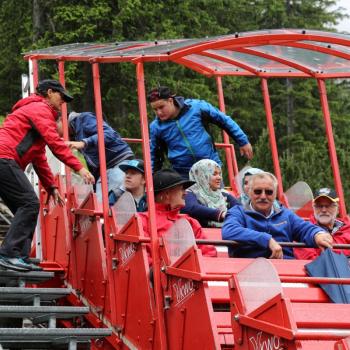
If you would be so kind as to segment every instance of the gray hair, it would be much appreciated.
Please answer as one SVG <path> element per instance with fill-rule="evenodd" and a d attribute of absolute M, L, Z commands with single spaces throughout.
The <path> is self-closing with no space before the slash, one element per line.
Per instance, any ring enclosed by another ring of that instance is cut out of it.
<path fill-rule="evenodd" d="M 264 172 L 256 174 L 255 174 L 251 176 L 249 183 L 249 188 L 248 192 L 250 192 L 252 187 L 252 185 L 255 181 L 257 179 L 268 179 L 272 180 L 275 193 L 277 192 L 278 182 L 278 181 L 274 174 L 273 174 L 269 172 Z"/>

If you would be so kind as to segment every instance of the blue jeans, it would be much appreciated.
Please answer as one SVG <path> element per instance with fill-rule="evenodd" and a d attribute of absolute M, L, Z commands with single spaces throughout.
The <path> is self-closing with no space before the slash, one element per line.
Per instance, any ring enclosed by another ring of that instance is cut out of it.
<path fill-rule="evenodd" d="M 120 166 L 116 165 L 114 167 L 107 169 L 107 176 L 108 190 L 108 194 L 112 189 L 116 188 L 120 188 L 123 185 L 125 174 L 119 167 Z M 101 178 L 101 177 L 98 178 L 96 185 L 96 194 L 97 198 L 101 203 L 102 199 Z"/>

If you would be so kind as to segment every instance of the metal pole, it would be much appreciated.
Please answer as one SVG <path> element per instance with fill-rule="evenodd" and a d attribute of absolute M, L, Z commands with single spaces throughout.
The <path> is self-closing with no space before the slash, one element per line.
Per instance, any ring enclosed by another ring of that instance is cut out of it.
<path fill-rule="evenodd" d="M 329 154 L 333 173 L 335 189 L 339 198 L 339 211 L 340 217 L 345 218 L 347 215 L 342 184 L 339 170 L 339 166 L 336 151 L 334 139 L 333 135 L 332 126 L 329 109 L 325 82 L 321 79 L 317 79 L 318 87 L 319 91 L 322 110 L 328 144 Z"/>
<path fill-rule="evenodd" d="M 62 110 L 61 117 L 62 119 L 63 137 L 65 141 L 69 140 L 68 130 L 67 111 L 67 105 L 65 102 L 62 106 Z M 58 60 L 59 79 L 60 83 L 65 87 L 65 78 L 64 61 L 60 60 L 59 62 Z M 67 195 L 70 191 L 71 183 L 71 172 L 70 168 L 66 165 L 65 164 L 64 169 L 66 177 L 66 191 Z"/>
<path fill-rule="evenodd" d="M 160 278 L 159 238 L 158 240 L 154 195 L 151 163 L 150 148 L 149 135 L 146 102 L 146 97 L 144 79 L 144 70 L 142 62 L 137 62 L 136 67 L 138 98 L 141 128 L 141 136 L 143 140 L 142 146 L 145 165 L 145 171 L 147 194 L 147 198 L 149 217 L 149 225 L 150 229 L 154 278 L 154 287 L 156 306 L 157 319 L 160 343 L 160 349 L 166 349 L 167 347 L 165 325 L 164 320 L 162 290 Z"/>
<path fill-rule="evenodd" d="M 279 191 L 278 192 L 278 198 L 283 202 L 285 202 L 282 180 L 281 172 L 279 162 L 277 146 L 273 120 L 269 93 L 267 81 L 266 77 L 261 79 L 262 90 L 264 101 L 265 110 L 267 123 L 269 134 L 269 138 L 272 155 L 273 162 L 275 175 L 277 179 Z"/>
<path fill-rule="evenodd" d="M 238 168 L 234 150 L 234 148 L 232 153 L 231 151 L 233 149 L 225 148 L 225 153 L 228 173 L 229 181 L 231 188 L 236 195 L 238 194 L 237 186 L 235 182 L 235 177 L 238 173 Z M 224 98 L 222 83 L 222 79 L 218 76 L 216 79 L 219 104 L 220 110 L 224 113 L 226 113 Z M 230 144 L 229 135 L 223 130 L 222 132 L 224 144 Z"/>
<path fill-rule="evenodd" d="M 111 254 L 112 244 L 110 236 L 109 208 L 108 195 L 107 175 L 106 174 L 107 169 L 106 167 L 105 144 L 104 140 L 102 107 L 101 96 L 100 81 L 99 66 L 97 62 L 92 62 L 93 83 L 94 89 L 95 110 L 96 114 L 98 138 L 98 147 L 99 157 L 100 173 L 102 193 L 102 202 L 104 225 L 104 233 L 106 248 L 107 269 L 109 286 L 111 301 L 110 305 L 111 307 L 111 320 L 114 325 L 116 324 L 116 304 L 112 301 L 116 300 L 115 295 L 115 285 L 113 276 Z"/>
<path fill-rule="evenodd" d="M 32 71 L 32 77 L 30 73 L 30 82 L 32 82 L 31 87 L 31 93 L 34 93 L 39 80 L 38 63 L 37 59 L 33 58 L 31 59 Z"/>

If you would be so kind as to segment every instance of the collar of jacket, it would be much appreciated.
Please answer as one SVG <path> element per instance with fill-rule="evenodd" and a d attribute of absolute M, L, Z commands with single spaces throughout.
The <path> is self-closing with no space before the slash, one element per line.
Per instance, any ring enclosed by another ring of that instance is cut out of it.
<path fill-rule="evenodd" d="M 171 209 L 169 204 L 155 203 L 156 211 L 159 212 L 166 214 L 167 218 L 173 220 L 177 219 L 177 215 L 178 216 L 181 209 L 179 206 L 179 208 Z"/>

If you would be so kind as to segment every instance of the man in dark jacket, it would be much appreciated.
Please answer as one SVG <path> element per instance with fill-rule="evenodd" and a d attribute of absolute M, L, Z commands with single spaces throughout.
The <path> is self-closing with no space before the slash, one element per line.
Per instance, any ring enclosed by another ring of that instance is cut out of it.
<path fill-rule="evenodd" d="M 98 151 L 98 141 L 96 116 L 91 112 L 85 112 L 79 113 L 71 112 L 68 119 L 69 133 L 72 141 L 67 142 L 70 148 L 78 150 L 82 153 L 91 172 L 97 180 L 96 187 L 96 194 L 98 199 L 102 200 L 100 172 L 100 165 Z M 124 172 L 119 169 L 119 165 L 122 161 L 134 158 L 134 154 L 128 144 L 122 140 L 121 136 L 104 121 L 103 125 L 107 173 L 108 188 L 108 192 L 114 189 L 122 187 L 124 176 Z"/>
<path fill-rule="evenodd" d="M 238 241 L 241 244 L 236 248 L 229 250 L 230 256 L 251 258 L 260 257 L 281 259 L 283 258 L 290 259 L 294 258 L 293 252 L 292 248 L 282 248 L 278 242 L 290 242 L 297 241 L 306 243 L 309 247 L 331 248 L 333 239 L 331 235 L 321 228 L 303 220 L 290 210 L 282 207 L 278 207 L 274 206 L 277 190 L 277 180 L 273 174 L 265 172 L 251 176 L 248 193 L 251 201 L 243 207 L 239 206 L 235 206 L 228 211 L 222 230 L 223 239 Z"/>
<path fill-rule="evenodd" d="M 0 248 L 0 266 L 17 271 L 27 271 L 39 268 L 25 261 L 25 259 L 29 254 L 30 245 L 27 244 L 33 237 L 39 211 L 39 201 L 31 185 L 24 172 L 27 165 L 32 164 L 39 178 L 49 197 L 53 197 L 55 203 L 64 204 L 56 186 L 54 177 L 48 165 L 45 153 L 46 144 L 56 157 L 81 175 L 87 183 L 94 183 L 94 178 L 88 170 L 84 168 L 77 158 L 73 156 L 70 150 L 57 133 L 56 121 L 63 102 L 70 102 L 72 98 L 58 81 L 52 80 L 44 80 L 39 82 L 35 94 L 20 100 L 14 106 L 11 113 L 7 116 L 0 131 L 0 196 L 15 216 Z"/>
<path fill-rule="evenodd" d="M 208 123 L 215 124 L 228 133 L 240 146 L 240 153 L 249 159 L 253 156 L 252 148 L 247 137 L 238 124 L 229 117 L 207 102 L 202 100 L 192 99 L 185 99 L 172 93 L 169 88 L 163 86 L 150 91 L 148 95 L 148 100 L 156 115 L 156 119 L 150 125 L 151 149 L 151 153 L 153 172 L 161 169 L 164 159 L 164 153 L 167 152 L 168 158 L 173 168 L 185 178 L 189 177 L 189 171 L 193 164 L 202 159 L 210 159 L 215 161 L 221 166 L 222 164 L 213 142 L 212 138 L 205 127 Z"/>

